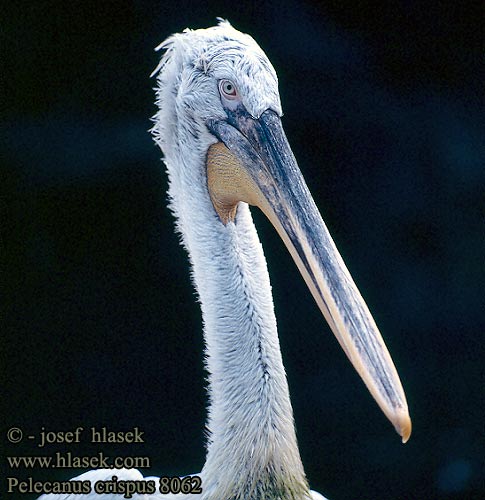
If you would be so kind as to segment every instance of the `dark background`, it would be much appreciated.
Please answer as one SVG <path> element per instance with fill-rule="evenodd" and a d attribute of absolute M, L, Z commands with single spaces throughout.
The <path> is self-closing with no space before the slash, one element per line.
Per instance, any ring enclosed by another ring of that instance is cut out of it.
<path fill-rule="evenodd" d="M 104 425 L 115 431 L 138 427 L 144 431 L 146 444 L 101 446 L 107 455 L 148 455 L 153 466 L 145 475 L 182 475 L 199 471 L 204 463 L 205 395 L 200 311 L 190 281 L 187 259 L 173 232 L 173 220 L 166 206 L 167 181 L 158 149 L 147 132 L 155 107 L 150 74 L 160 58 L 152 49 L 172 32 L 214 25 L 216 16 L 228 18 L 235 27 L 254 36 L 278 71 L 286 132 L 313 195 L 347 264 L 384 335 L 405 386 L 414 428 L 410 442 L 403 446 L 339 348 L 278 237 L 260 214 L 254 214 L 269 263 L 284 361 L 288 375 L 301 453 L 311 486 L 333 499 L 484 499 L 484 397 L 485 259 L 483 6 L 436 2 L 383 2 L 372 4 L 348 2 L 186 2 L 148 2 L 10 2 L 2 7 L 1 215 L 2 317 L 1 321 L 2 445 L 5 454 L 51 454 L 61 449 L 85 456 L 101 449 L 85 442 L 65 448 L 55 444 L 40 450 L 30 441 L 9 445 L 4 432 L 17 425 L 27 434 Z M 5 474 L 47 480 L 69 478 L 81 471 L 22 469 Z"/>

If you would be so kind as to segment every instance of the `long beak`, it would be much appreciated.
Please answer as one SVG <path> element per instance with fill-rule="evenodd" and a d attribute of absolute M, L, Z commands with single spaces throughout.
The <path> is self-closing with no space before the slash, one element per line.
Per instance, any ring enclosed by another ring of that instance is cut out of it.
<path fill-rule="evenodd" d="M 403 389 L 397 372 L 379 331 L 364 301 L 346 267 L 326 227 L 307 187 L 284 133 L 279 116 L 271 110 L 266 111 L 257 119 L 253 119 L 243 108 L 230 113 L 228 121 L 209 121 L 206 126 L 220 141 L 209 148 L 207 159 L 208 188 L 213 204 L 224 224 L 236 217 L 237 203 L 243 201 L 258 206 L 270 220 L 290 252 L 314 298 L 341 346 L 380 407 L 402 437 L 403 443 L 409 439 L 411 432 L 411 422 Z"/>

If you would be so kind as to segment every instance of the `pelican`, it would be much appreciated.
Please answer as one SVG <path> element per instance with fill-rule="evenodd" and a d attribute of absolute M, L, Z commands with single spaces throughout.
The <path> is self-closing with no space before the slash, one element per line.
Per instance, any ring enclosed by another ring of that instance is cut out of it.
<path fill-rule="evenodd" d="M 253 38 L 234 29 L 227 21 L 219 20 L 218 26 L 175 34 L 158 46 L 164 53 L 156 70 L 158 111 L 154 117 L 153 136 L 163 153 L 168 174 L 170 204 L 182 242 L 190 257 L 193 280 L 202 309 L 207 369 L 209 376 L 208 440 L 205 464 L 200 473 L 202 493 L 170 496 L 158 492 L 133 498 L 224 500 L 323 500 L 323 496 L 309 489 L 299 452 L 288 386 L 281 355 L 267 265 L 248 205 L 257 206 L 268 217 L 289 251 L 323 315 L 344 351 L 380 407 L 406 443 L 411 433 L 411 423 L 402 386 L 388 351 L 373 319 L 333 242 L 301 174 L 281 124 L 282 111 L 276 73 L 267 57 Z M 98 469 L 77 477 L 92 481 L 117 474 L 118 478 L 143 479 L 137 470 Z M 97 499 L 100 495 L 92 493 L 75 497 Z M 69 498 L 64 495 L 47 495 L 42 498 Z"/>

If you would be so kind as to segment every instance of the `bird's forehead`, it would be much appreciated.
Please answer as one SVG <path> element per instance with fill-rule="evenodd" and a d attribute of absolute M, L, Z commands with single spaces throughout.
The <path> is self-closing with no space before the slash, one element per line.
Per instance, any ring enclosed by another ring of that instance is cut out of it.
<path fill-rule="evenodd" d="M 281 114 L 281 107 L 278 89 L 278 82 L 275 70 L 266 55 L 256 42 L 248 35 L 239 32 L 231 27 L 227 28 L 220 26 L 206 30 L 197 30 L 202 33 L 202 38 L 194 48 L 193 63 L 198 69 L 217 80 L 228 79 L 234 82 L 237 86 L 243 102 L 247 109 L 252 115 L 257 117 L 264 111 L 269 108 Z"/>

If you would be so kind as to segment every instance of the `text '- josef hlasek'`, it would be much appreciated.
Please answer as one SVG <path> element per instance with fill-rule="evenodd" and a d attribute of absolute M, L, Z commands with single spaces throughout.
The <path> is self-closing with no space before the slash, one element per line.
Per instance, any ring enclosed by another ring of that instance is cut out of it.
<path fill-rule="evenodd" d="M 135 426 L 132 430 L 126 431 L 114 431 L 110 430 L 106 427 L 97 428 L 93 427 L 86 429 L 79 427 L 71 431 L 47 431 L 42 427 L 39 437 L 38 447 L 42 448 L 47 444 L 53 444 L 68 443 L 66 444 L 78 443 L 82 441 L 89 441 L 92 443 L 144 443 L 143 435 L 145 433 Z M 35 438 L 35 436 L 28 436 L 29 439 Z"/>

